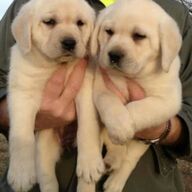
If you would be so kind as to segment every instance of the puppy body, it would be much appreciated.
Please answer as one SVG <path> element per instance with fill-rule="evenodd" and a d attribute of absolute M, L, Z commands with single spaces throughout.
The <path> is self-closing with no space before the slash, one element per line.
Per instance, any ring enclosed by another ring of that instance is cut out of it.
<path fill-rule="evenodd" d="M 122 191 L 127 179 L 141 157 L 145 152 L 149 146 L 139 141 L 131 140 L 136 132 L 149 127 L 155 127 L 166 121 L 177 114 L 181 107 L 181 84 L 179 78 L 180 61 L 178 55 L 179 50 L 181 46 L 181 38 L 178 27 L 173 19 L 159 6 L 151 0 L 131 0 L 127 1 L 119 0 L 119 1 L 101 12 L 98 18 L 92 40 L 92 54 L 96 56 L 96 62 L 98 66 L 95 79 L 94 88 L 94 101 L 102 121 L 107 128 L 103 131 L 103 141 L 106 145 L 107 149 L 107 154 L 105 158 L 105 162 L 110 168 L 111 173 L 104 186 L 106 192 L 118 192 Z M 103 80 L 101 71 L 104 70 L 112 81 L 127 98 L 129 98 L 129 93 L 127 87 L 127 82 L 129 79 L 137 82 L 143 89 L 145 93 L 145 98 L 141 100 L 131 102 L 125 105 L 123 105 L 120 99 L 107 89 Z M 124 145 L 114 145 L 116 144 L 126 144 Z"/>
<path fill-rule="evenodd" d="M 55 175 L 55 164 L 60 155 L 60 145 L 52 129 L 44 130 L 36 134 L 36 140 L 34 134 L 35 118 L 40 106 L 42 94 L 43 90 L 48 79 L 59 66 L 56 62 L 47 62 L 44 58 L 38 57 L 34 54 L 25 57 L 24 59 L 16 44 L 12 49 L 11 63 L 9 77 L 9 94 L 8 98 L 10 119 L 10 133 L 9 137 L 10 141 L 10 165 L 8 175 L 8 180 L 15 191 L 28 191 L 36 181 L 38 175 L 38 181 L 40 184 L 42 191 L 51 191 L 51 189 L 58 192 L 58 188 Z M 76 62 L 69 63 L 70 68 L 72 69 Z M 45 178 L 46 174 L 53 178 Z M 34 63 L 39 63 L 39 66 L 34 66 Z M 47 179 L 51 180 L 46 184 Z M 40 66 L 42 62 L 44 65 Z"/>
<path fill-rule="evenodd" d="M 32 0 L 24 5 L 15 19 L 12 25 L 12 31 L 17 43 L 12 47 L 8 91 L 8 99 L 10 118 L 10 134 L 9 138 L 10 148 L 10 162 L 8 174 L 8 182 L 15 191 L 28 191 L 37 180 L 39 183 L 42 192 L 58 192 L 58 185 L 55 174 L 55 163 L 59 158 L 61 149 L 58 141 L 53 129 L 49 129 L 40 131 L 34 137 L 35 118 L 40 106 L 43 90 L 48 79 L 62 64 L 68 66 L 66 81 L 70 72 L 78 62 L 78 58 L 83 58 L 87 53 L 87 45 L 94 23 L 94 12 L 90 6 L 83 0 L 56 0 L 52 1 L 42 0 Z M 84 182 L 83 176 L 97 180 L 104 168 L 102 158 L 100 153 L 99 144 L 95 145 L 98 142 L 99 132 L 96 115 L 92 99 L 92 87 L 93 73 L 90 65 L 86 72 L 84 81 L 81 89 L 76 99 L 78 119 L 78 132 L 77 137 L 78 151 L 78 163 L 77 165 L 81 183 Z M 89 152 L 90 145 L 86 144 L 87 139 L 92 145 L 95 153 Z M 93 126 L 95 131 L 93 138 L 89 132 Z M 91 119 L 91 121 L 86 121 L 86 118 Z M 89 164 L 84 162 L 90 162 Z"/>

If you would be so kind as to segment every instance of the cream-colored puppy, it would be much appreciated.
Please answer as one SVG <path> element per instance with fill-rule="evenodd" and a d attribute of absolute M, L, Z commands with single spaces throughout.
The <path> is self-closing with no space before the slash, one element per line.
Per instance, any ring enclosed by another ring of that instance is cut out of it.
<path fill-rule="evenodd" d="M 93 29 L 95 15 L 93 10 L 85 0 L 32 0 L 24 5 L 19 12 L 12 25 L 12 31 L 17 43 L 12 47 L 8 91 L 8 98 L 10 117 L 10 134 L 9 138 L 10 150 L 10 162 L 8 174 L 8 182 L 15 191 L 28 191 L 37 180 L 40 184 L 41 192 L 58 192 L 58 185 L 55 174 L 55 162 L 59 159 L 60 151 L 60 147 L 52 129 L 40 131 L 35 138 L 34 131 L 34 127 L 35 117 L 40 105 L 42 93 L 44 87 L 47 80 L 58 67 L 63 64 L 67 65 L 69 73 L 78 62 L 78 58 L 83 58 L 87 53 L 87 47 L 90 35 Z M 85 144 L 87 139 L 91 143 L 98 142 L 97 131 L 92 135 L 88 133 L 95 126 L 94 130 L 99 130 L 92 100 L 91 88 L 93 75 L 88 68 L 85 75 L 85 80 L 76 100 L 79 125 L 78 130 L 77 142 L 78 146 L 78 174 L 83 178 L 97 180 L 104 169 L 103 163 L 99 148 L 92 144 L 94 153 L 89 150 L 90 145 Z M 87 118 L 92 120 L 87 122 Z"/>
<path fill-rule="evenodd" d="M 181 38 L 177 24 L 162 8 L 151 0 L 119 0 L 119 1 L 101 12 L 98 18 L 92 40 L 92 52 L 96 57 L 96 62 L 99 66 L 96 75 L 94 89 L 94 102 L 101 118 L 106 127 L 107 131 L 104 138 L 104 143 L 106 143 L 108 152 L 105 159 L 106 163 L 111 166 L 113 170 L 105 184 L 105 192 L 118 192 L 122 191 L 124 184 L 140 158 L 149 147 L 140 141 L 131 140 L 136 132 L 146 128 L 158 126 L 177 114 L 181 106 L 181 84 L 179 78 L 180 61 L 178 55 L 179 50 L 181 46 Z M 119 98 L 107 89 L 103 81 L 99 67 L 106 71 L 113 82 L 126 97 L 129 98 L 129 93 L 127 87 L 127 78 L 136 81 L 144 89 L 146 97 L 142 100 L 131 102 L 124 106 Z M 111 140 L 117 144 L 126 144 L 121 146 L 112 144 Z"/>

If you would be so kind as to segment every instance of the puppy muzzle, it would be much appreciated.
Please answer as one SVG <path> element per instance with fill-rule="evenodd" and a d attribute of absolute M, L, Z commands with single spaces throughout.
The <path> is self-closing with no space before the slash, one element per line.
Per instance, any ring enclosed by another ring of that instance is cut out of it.
<path fill-rule="evenodd" d="M 121 52 L 117 51 L 110 51 L 108 54 L 109 59 L 110 63 L 110 64 L 112 67 L 115 66 L 119 68 L 121 68 L 121 62 L 124 56 L 125 55 Z"/>
<path fill-rule="evenodd" d="M 70 37 L 68 37 L 64 38 L 61 42 L 61 46 L 64 52 L 65 51 L 70 52 L 74 52 L 74 51 L 76 47 L 77 42 L 76 41 L 74 38 Z"/>

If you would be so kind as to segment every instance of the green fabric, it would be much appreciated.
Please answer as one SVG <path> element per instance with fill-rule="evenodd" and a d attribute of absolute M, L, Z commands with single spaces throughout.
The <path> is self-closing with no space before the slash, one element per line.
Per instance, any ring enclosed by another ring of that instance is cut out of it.
<path fill-rule="evenodd" d="M 178 170 L 176 165 L 175 156 L 183 158 L 182 157 L 186 156 L 191 159 L 192 149 L 192 73 L 192 32 L 191 19 L 186 8 L 181 4 L 173 0 L 155 0 L 158 4 L 164 8 L 177 22 L 183 37 L 183 45 L 180 53 L 182 65 L 180 72 L 180 77 L 182 82 L 183 92 L 183 105 L 182 109 L 178 115 L 183 121 L 186 127 L 188 134 L 186 141 L 181 148 L 173 149 L 164 148 L 156 146 L 151 146 L 150 148 L 142 158 L 128 180 L 124 189 L 124 192 L 153 192 L 151 191 L 160 192 L 184 192 L 184 190 Z M 19 8 L 26 0 L 15 0 L 9 9 L 7 13 L 0 23 L 0 98 L 6 94 L 6 78 L 9 66 L 9 58 L 10 46 L 14 45 L 14 40 L 10 32 L 10 25 Z M 57 175 L 60 187 L 60 191 L 64 192 L 74 192 L 74 189 L 76 181 L 75 173 L 76 159 L 76 150 L 70 152 L 64 153 L 57 165 L 56 170 Z M 0 183 L 0 192 L 6 192 L 11 191 L 6 182 L 6 178 L 4 178 L 3 182 Z M 104 7 L 98 0 L 88 0 L 88 2 L 98 10 Z M 98 185 L 97 192 L 102 192 L 102 180 Z M 30 192 L 39 192 L 38 185 Z"/>

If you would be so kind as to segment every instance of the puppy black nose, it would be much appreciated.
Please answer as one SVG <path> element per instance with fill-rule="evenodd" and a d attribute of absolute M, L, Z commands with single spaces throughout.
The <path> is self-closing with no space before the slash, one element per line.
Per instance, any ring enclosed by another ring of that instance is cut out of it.
<path fill-rule="evenodd" d="M 116 51 L 110 51 L 108 54 L 110 61 L 111 65 L 115 65 L 119 66 L 120 62 L 124 55 L 120 52 Z"/>
<path fill-rule="evenodd" d="M 73 51 L 74 50 L 76 45 L 76 41 L 72 38 L 67 38 L 65 39 L 61 42 L 62 46 L 62 48 L 68 51 Z"/>

